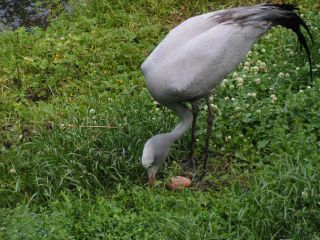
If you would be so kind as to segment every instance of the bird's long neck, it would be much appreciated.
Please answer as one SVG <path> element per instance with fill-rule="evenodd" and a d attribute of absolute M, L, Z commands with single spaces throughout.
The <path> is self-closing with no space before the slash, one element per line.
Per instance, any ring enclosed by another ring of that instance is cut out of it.
<path fill-rule="evenodd" d="M 145 143 L 143 152 L 142 157 L 142 163 L 145 168 L 152 166 L 156 169 L 161 165 L 168 155 L 171 145 L 178 139 L 190 128 L 192 124 L 193 116 L 191 112 L 184 104 L 180 103 L 176 103 L 172 104 L 162 104 L 169 108 L 177 114 L 180 118 L 180 122 L 171 132 L 158 134 L 152 137 Z"/>
<path fill-rule="evenodd" d="M 174 103 L 176 104 L 165 105 L 169 108 L 176 113 L 179 117 L 181 121 L 180 122 L 171 132 L 163 134 L 167 141 L 171 144 L 175 142 L 177 140 L 191 127 L 193 119 L 193 116 L 189 108 L 182 103 Z"/>

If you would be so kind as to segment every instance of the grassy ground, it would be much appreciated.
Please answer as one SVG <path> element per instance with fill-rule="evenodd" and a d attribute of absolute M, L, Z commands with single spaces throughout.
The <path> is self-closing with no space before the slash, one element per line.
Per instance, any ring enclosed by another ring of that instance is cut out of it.
<path fill-rule="evenodd" d="M 170 176 L 184 173 L 177 160 L 185 157 L 189 139 L 188 134 L 174 145 L 166 164 L 161 170 L 156 189 L 150 190 L 147 186 L 147 177 L 139 161 L 144 142 L 154 133 L 170 131 L 179 120 L 169 111 L 158 107 L 152 100 L 146 89 L 139 67 L 148 54 L 173 26 L 190 16 L 215 9 L 238 5 L 237 1 L 175 1 L 171 0 L 153 1 L 119 1 L 75 1 L 73 15 L 57 17 L 46 30 L 36 29 L 31 34 L 22 29 L 12 32 L 3 32 L 0 37 L 0 239 L 283 239 L 320 239 L 320 102 L 319 28 L 320 24 L 319 5 L 314 1 L 300 1 L 304 17 L 313 32 L 315 43 L 312 47 L 314 80 L 308 78 L 309 67 L 304 52 L 297 51 L 297 41 L 293 33 L 279 28 L 271 31 L 258 42 L 241 65 L 214 91 L 212 103 L 216 112 L 207 179 L 218 185 L 219 191 L 213 189 L 170 192 L 164 188 L 164 183 Z M 198 132 L 198 157 L 205 137 L 205 109 L 201 110 Z M 96 128 L 92 126 L 110 126 L 103 128 Z"/>

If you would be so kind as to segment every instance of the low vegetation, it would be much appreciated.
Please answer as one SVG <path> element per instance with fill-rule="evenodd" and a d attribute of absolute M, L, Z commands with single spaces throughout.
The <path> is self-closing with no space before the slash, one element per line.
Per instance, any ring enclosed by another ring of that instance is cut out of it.
<path fill-rule="evenodd" d="M 174 192 L 165 189 L 164 184 L 171 176 L 186 173 L 179 161 L 186 156 L 190 136 L 187 135 L 174 145 L 168 159 L 160 172 L 156 188 L 152 190 L 148 189 L 146 173 L 140 165 L 140 158 L 144 142 L 154 133 L 170 131 L 179 120 L 170 111 L 158 106 L 149 95 L 139 68 L 141 63 L 171 28 L 192 15 L 238 5 L 238 1 L 174 1 L 84 0 L 71 2 L 73 11 L 50 19 L 51 23 L 46 29 L 34 29 L 31 33 L 22 28 L 0 33 L 0 239 L 9 239 L 320 239 L 320 76 L 320 42 L 319 29 L 320 25 L 319 4 L 311 0 L 300 1 L 301 11 L 314 37 L 314 45 L 309 41 L 313 59 L 312 72 L 314 77 L 309 79 L 309 67 L 305 53 L 299 49 L 295 35 L 287 30 L 278 28 L 272 30 L 257 42 L 244 61 L 214 92 L 212 97 L 215 119 L 207 178 L 214 185 Z M 203 105 L 200 116 L 196 156 L 200 156 L 206 132 L 206 110 Z M 257 2 L 253 1 L 241 2 L 242 5 Z"/>

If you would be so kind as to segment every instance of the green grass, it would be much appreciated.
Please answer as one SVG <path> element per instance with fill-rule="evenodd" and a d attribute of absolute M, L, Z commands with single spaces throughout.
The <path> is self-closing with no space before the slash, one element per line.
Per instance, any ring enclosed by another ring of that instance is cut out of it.
<path fill-rule="evenodd" d="M 207 177 L 221 189 L 192 189 L 171 193 L 164 188 L 164 183 L 170 176 L 184 173 L 177 160 L 186 157 L 190 135 L 186 135 L 174 145 L 167 161 L 160 171 L 157 186 L 153 191 L 148 188 L 146 173 L 139 163 L 144 142 L 155 133 L 170 131 L 179 120 L 170 111 L 157 106 L 148 93 L 139 66 L 151 51 L 172 27 L 190 16 L 215 9 L 238 5 L 237 1 L 152 1 L 120 1 L 82 1 L 73 2 L 74 12 L 70 16 L 62 15 L 54 19 L 46 30 L 38 29 L 28 34 L 24 29 L 0 33 L 0 239 L 295 239 L 320 239 L 320 109 L 319 96 L 320 92 L 319 37 L 320 18 L 315 1 L 300 1 L 302 12 L 313 33 L 315 42 L 312 48 L 314 80 L 308 78 L 309 67 L 304 53 L 296 50 L 296 37 L 287 30 L 278 28 L 271 31 L 258 42 L 244 61 L 213 93 L 215 119 Z M 206 112 L 202 106 L 197 134 L 199 140 L 196 154 L 200 157 L 206 131 Z M 107 128 L 95 128 L 91 126 L 111 126 Z"/>

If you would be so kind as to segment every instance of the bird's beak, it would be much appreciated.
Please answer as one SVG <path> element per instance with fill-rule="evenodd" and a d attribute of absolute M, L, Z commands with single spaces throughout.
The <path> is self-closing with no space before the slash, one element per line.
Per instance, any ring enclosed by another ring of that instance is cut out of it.
<path fill-rule="evenodd" d="M 156 176 L 152 175 L 150 176 L 149 177 L 149 183 L 151 188 L 155 187 L 154 186 L 154 183 L 155 177 Z"/>
<path fill-rule="evenodd" d="M 155 178 L 156 170 L 154 168 L 150 168 L 147 170 L 148 174 L 150 187 L 153 188 L 154 186 Z"/>

